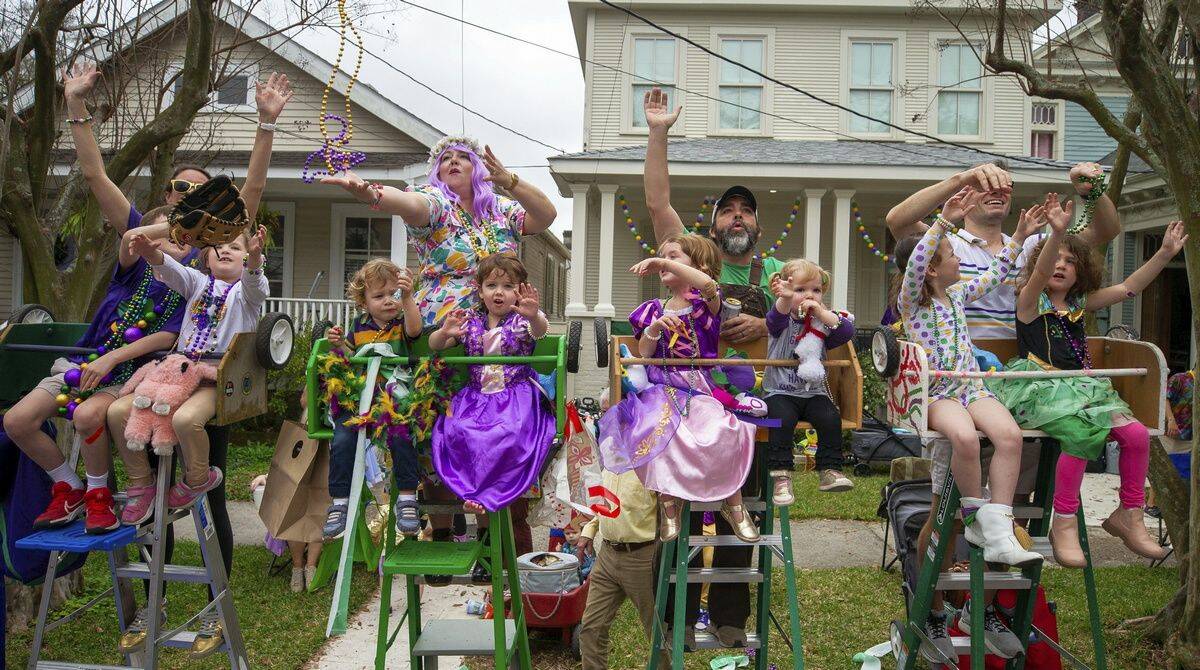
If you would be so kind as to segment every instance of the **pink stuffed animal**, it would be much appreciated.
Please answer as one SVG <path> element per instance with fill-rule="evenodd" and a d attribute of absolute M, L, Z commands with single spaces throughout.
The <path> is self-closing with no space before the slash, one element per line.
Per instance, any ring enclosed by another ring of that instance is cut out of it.
<path fill-rule="evenodd" d="M 203 380 L 216 380 L 217 372 L 213 366 L 189 359 L 181 354 L 172 354 L 158 361 L 150 362 L 139 368 L 123 387 L 121 395 L 134 394 L 133 408 L 126 426 L 125 435 L 130 450 L 144 449 L 150 444 L 156 453 L 162 455 L 170 454 L 177 439 L 172 423 L 173 414 L 183 402 L 189 398 Z"/>

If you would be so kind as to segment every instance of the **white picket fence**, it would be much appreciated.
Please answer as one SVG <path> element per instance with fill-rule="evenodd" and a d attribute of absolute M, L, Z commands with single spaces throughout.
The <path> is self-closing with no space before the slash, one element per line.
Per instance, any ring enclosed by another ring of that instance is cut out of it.
<path fill-rule="evenodd" d="M 353 303 L 347 300 L 339 299 L 285 298 L 268 298 L 263 307 L 263 313 L 276 312 L 281 312 L 290 316 L 297 327 L 305 326 L 310 327 L 318 321 L 327 320 L 347 328 L 356 314 L 356 309 Z"/>

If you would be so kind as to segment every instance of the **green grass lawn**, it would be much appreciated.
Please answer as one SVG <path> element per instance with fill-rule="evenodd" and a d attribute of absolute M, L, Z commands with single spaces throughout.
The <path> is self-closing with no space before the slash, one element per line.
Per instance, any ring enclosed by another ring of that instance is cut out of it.
<path fill-rule="evenodd" d="M 228 499 L 247 501 L 251 499 L 249 483 L 256 475 L 268 473 L 275 446 L 275 436 L 235 431 L 231 433 L 228 454 L 228 466 L 225 474 L 227 495 Z M 114 458 L 113 468 L 119 488 L 123 489 L 126 485 L 125 469 L 119 458 Z"/>
<path fill-rule="evenodd" d="M 898 575 L 868 568 L 850 568 L 829 570 L 804 570 L 797 573 L 807 669 L 820 670 L 850 668 L 853 655 L 887 639 L 889 622 L 904 616 Z M 1110 668 L 1162 667 L 1154 652 L 1130 634 L 1113 632 L 1115 625 L 1126 619 L 1154 613 L 1178 587 L 1175 569 L 1131 566 L 1097 569 L 1097 581 Z M 1090 664 L 1092 647 L 1081 572 L 1048 568 L 1043 583 L 1051 600 L 1058 603 L 1058 625 L 1063 645 Z M 622 607 L 611 632 L 610 668 L 644 668 L 649 648 L 632 607 L 628 602 Z M 562 648 L 547 641 L 535 644 L 533 667 L 543 670 L 560 670 L 580 667 Z M 786 592 L 780 571 L 774 573 L 772 589 L 773 610 L 785 629 L 787 625 Z M 791 667 L 791 656 L 775 630 L 771 630 L 770 660 L 782 669 Z M 711 658 L 732 653 L 732 649 L 687 654 L 687 670 L 708 670 Z M 470 659 L 469 667 L 478 670 L 491 666 L 488 659 Z M 895 668 L 894 660 L 884 659 L 883 668 Z"/>
<path fill-rule="evenodd" d="M 290 593 L 288 586 L 289 572 L 269 577 L 266 570 L 272 555 L 263 547 L 238 547 L 234 553 L 233 584 L 235 602 L 252 668 L 301 668 L 325 642 L 325 627 L 332 591 L 329 587 L 313 593 Z M 85 616 L 53 631 L 48 635 L 42 658 L 98 664 L 121 665 L 122 657 L 115 651 L 118 638 L 114 603 L 106 597 Z M 169 586 L 168 625 L 176 625 L 204 607 L 205 596 L 201 586 L 174 583 Z M 104 591 L 110 583 L 107 566 L 102 555 L 96 554 L 84 566 L 85 592 L 62 607 L 59 615 L 65 613 Z M 215 654 L 198 662 L 188 662 L 185 650 L 166 650 L 161 657 L 161 668 L 229 668 L 227 655 Z M 5 657 L 10 668 L 26 667 L 32 641 L 32 631 L 8 635 Z M 375 577 L 360 567 L 355 572 L 352 584 L 350 605 L 352 610 L 360 608 L 377 589 Z M 199 565 L 199 545 L 182 541 L 176 544 L 176 562 Z"/>
<path fill-rule="evenodd" d="M 796 471 L 793 477 L 793 489 L 796 502 L 790 507 L 789 515 L 792 520 L 815 519 L 830 519 L 875 521 L 879 519 L 876 514 L 880 499 L 881 488 L 888 483 L 888 477 L 883 475 L 856 476 L 847 471 L 847 475 L 854 481 L 855 487 L 847 492 L 832 493 L 818 491 L 819 475 L 814 471 L 802 472 Z"/>

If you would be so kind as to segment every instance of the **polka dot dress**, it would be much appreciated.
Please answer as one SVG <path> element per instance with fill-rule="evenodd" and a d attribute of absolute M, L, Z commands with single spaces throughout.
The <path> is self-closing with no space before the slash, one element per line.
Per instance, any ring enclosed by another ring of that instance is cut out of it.
<path fill-rule="evenodd" d="M 1014 240 L 1009 242 L 995 258 L 986 271 L 972 278 L 956 283 L 947 289 L 948 304 L 932 299 L 925 305 L 920 304 L 923 284 L 929 267 L 945 234 L 942 225 L 934 225 L 926 233 L 913 251 L 906 268 L 898 303 L 907 336 L 925 349 L 932 370 L 979 371 L 966 324 L 964 307 L 1002 284 L 1021 250 L 1021 244 Z M 976 400 L 995 396 L 986 389 L 981 379 L 958 379 L 940 378 L 931 383 L 930 400 L 955 399 L 965 407 Z"/>

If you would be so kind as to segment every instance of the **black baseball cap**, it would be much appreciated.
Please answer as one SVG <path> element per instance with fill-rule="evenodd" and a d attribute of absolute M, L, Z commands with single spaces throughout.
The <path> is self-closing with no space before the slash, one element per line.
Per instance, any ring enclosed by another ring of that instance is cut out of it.
<path fill-rule="evenodd" d="M 753 210 L 757 213 L 757 202 L 753 193 L 746 187 L 739 185 L 734 185 L 727 189 L 714 204 L 712 211 L 713 218 L 715 221 L 715 214 L 728 199 L 735 197 L 740 197 L 745 199 Z"/>

